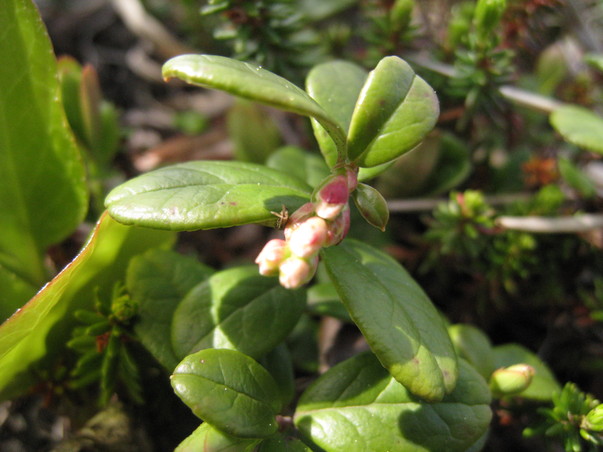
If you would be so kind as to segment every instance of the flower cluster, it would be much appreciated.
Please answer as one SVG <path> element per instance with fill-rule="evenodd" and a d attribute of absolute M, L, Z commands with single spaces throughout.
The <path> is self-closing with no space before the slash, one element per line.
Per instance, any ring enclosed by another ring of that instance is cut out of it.
<path fill-rule="evenodd" d="M 318 254 L 321 248 L 338 244 L 347 234 L 350 224 L 350 214 L 348 201 L 351 192 L 355 189 L 357 184 L 356 173 L 351 171 L 344 174 L 330 176 L 316 190 L 312 201 L 303 205 L 291 215 L 285 226 L 284 232 L 285 238 L 270 240 L 264 247 L 256 259 L 260 274 L 267 276 L 279 276 L 280 285 L 289 289 L 295 289 L 308 282 L 315 274 L 318 264 Z"/>

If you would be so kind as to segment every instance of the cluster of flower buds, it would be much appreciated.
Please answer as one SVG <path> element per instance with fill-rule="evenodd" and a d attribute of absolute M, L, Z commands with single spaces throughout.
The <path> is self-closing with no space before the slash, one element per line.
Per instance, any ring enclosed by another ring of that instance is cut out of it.
<path fill-rule="evenodd" d="M 321 248 L 338 244 L 347 234 L 350 224 L 349 197 L 351 192 L 356 188 L 357 182 L 356 171 L 347 171 L 346 173 L 333 175 L 328 178 L 316 189 L 311 202 L 304 204 L 289 217 L 284 230 L 285 239 L 273 239 L 266 244 L 256 259 L 260 274 L 267 276 L 279 276 L 280 285 L 289 289 L 295 289 L 308 282 L 315 274 L 318 264 L 318 254 Z"/>

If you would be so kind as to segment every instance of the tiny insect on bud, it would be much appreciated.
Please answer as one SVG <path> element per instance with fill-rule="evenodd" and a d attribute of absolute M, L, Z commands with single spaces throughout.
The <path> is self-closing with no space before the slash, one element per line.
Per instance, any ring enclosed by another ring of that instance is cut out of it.
<path fill-rule="evenodd" d="M 329 220 L 333 220 L 340 214 L 348 200 L 349 196 L 348 179 L 346 175 L 337 175 L 328 180 L 319 190 L 317 194 L 315 206 L 316 214 L 322 218 Z"/>
<path fill-rule="evenodd" d="M 289 234 L 288 241 L 290 250 L 294 255 L 305 258 L 315 255 L 324 244 L 327 239 L 328 228 L 327 223 L 324 219 L 316 216 L 308 218 L 304 221 L 295 229 Z"/>
<path fill-rule="evenodd" d="M 288 289 L 295 289 L 300 287 L 311 279 L 315 274 L 318 263 L 318 255 L 308 260 L 294 256 L 292 256 L 283 261 L 280 266 L 279 282 L 284 287 Z"/>
<path fill-rule="evenodd" d="M 287 243 L 283 240 L 279 239 L 273 239 L 266 243 L 264 247 L 257 257 L 255 263 L 259 265 L 259 274 L 266 276 L 276 276 L 279 272 L 279 266 L 285 258 L 288 251 Z"/>

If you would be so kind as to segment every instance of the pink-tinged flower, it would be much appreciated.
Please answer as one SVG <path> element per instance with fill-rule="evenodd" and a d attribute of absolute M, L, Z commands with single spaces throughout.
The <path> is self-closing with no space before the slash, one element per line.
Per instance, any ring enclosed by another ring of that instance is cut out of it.
<path fill-rule="evenodd" d="M 345 175 L 337 175 L 332 178 L 320 188 L 316 196 L 315 209 L 316 214 L 322 218 L 329 220 L 335 219 L 343 209 L 349 198 L 348 182 L 348 177 Z"/>
<path fill-rule="evenodd" d="M 335 218 L 330 224 L 328 228 L 327 234 L 327 238 L 324 246 L 327 247 L 335 245 L 341 242 L 346 236 L 349 230 L 351 221 L 350 220 L 350 211 L 349 206 L 346 202 L 346 204 L 340 215 Z"/>
<path fill-rule="evenodd" d="M 294 256 L 292 256 L 283 261 L 280 266 L 280 270 L 279 281 L 282 286 L 288 289 L 295 289 L 300 287 L 309 281 L 315 274 L 318 263 L 318 255 L 308 260 Z"/>
<path fill-rule="evenodd" d="M 286 240 L 289 240 L 290 235 L 292 231 L 296 229 L 306 220 L 314 215 L 315 206 L 313 202 L 308 202 L 303 205 L 290 215 L 285 228 L 284 232 Z"/>
<path fill-rule="evenodd" d="M 328 226 L 326 221 L 319 217 L 315 216 L 307 219 L 301 223 L 294 229 L 290 233 L 288 237 L 289 248 L 293 254 L 299 257 L 307 258 L 316 254 L 324 244 L 327 239 Z"/>
<path fill-rule="evenodd" d="M 356 188 L 358 184 L 358 168 L 348 168 L 346 171 L 347 184 L 348 190 L 349 193 L 353 192 Z"/>
<path fill-rule="evenodd" d="M 266 276 L 276 276 L 279 272 L 279 267 L 288 253 L 288 247 L 286 241 L 279 239 L 273 239 L 268 241 L 257 257 L 255 261 L 259 266 L 259 274 Z"/>

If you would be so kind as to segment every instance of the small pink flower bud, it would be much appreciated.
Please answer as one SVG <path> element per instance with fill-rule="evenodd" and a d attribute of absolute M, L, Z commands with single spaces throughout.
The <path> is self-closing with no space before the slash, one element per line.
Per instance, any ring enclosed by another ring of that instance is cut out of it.
<path fill-rule="evenodd" d="M 327 233 L 327 238 L 324 246 L 327 247 L 335 245 L 341 242 L 346 236 L 349 230 L 351 221 L 350 220 L 350 211 L 349 206 L 350 205 L 346 204 L 342 212 L 333 220 L 329 226 Z"/>
<path fill-rule="evenodd" d="M 275 276 L 279 271 L 279 265 L 282 263 L 286 256 L 288 249 L 287 243 L 283 240 L 279 239 L 273 239 L 268 241 L 254 262 L 259 265 L 259 274 L 266 276 Z"/>
<path fill-rule="evenodd" d="M 322 218 L 329 220 L 335 219 L 343 209 L 349 198 L 348 181 L 347 175 L 337 175 L 332 177 L 329 181 L 322 186 L 317 193 L 315 207 L 316 214 Z"/>
<path fill-rule="evenodd" d="M 286 240 L 289 240 L 290 234 L 302 223 L 307 219 L 314 216 L 314 212 L 315 208 L 314 203 L 308 202 L 303 205 L 290 215 L 284 231 L 285 236 Z"/>
<path fill-rule="evenodd" d="M 348 168 L 346 173 L 348 190 L 349 193 L 353 192 L 356 188 L 358 184 L 358 168 Z"/>
<path fill-rule="evenodd" d="M 289 248 L 295 256 L 306 258 L 316 254 L 324 244 L 327 239 L 328 226 L 325 220 L 319 217 L 315 216 L 307 219 L 299 225 L 296 229 L 292 230 L 288 237 Z"/>
<path fill-rule="evenodd" d="M 315 274 L 318 263 L 318 256 L 316 256 L 308 261 L 308 260 L 293 256 L 283 261 L 280 266 L 280 270 L 279 281 L 282 286 L 288 289 L 294 289 L 298 288 L 309 281 Z"/>

